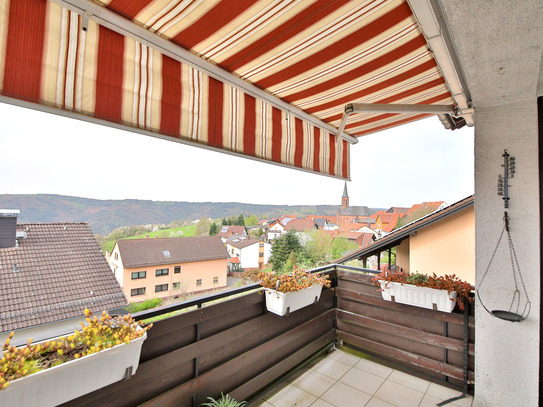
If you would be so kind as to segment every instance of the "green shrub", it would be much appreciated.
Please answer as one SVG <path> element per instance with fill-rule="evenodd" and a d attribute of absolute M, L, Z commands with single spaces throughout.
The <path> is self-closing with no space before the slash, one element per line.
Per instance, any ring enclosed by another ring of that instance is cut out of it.
<path fill-rule="evenodd" d="M 422 284 L 427 283 L 428 279 L 428 276 L 424 274 L 419 273 L 415 273 L 410 275 L 407 277 L 407 283 L 410 284 L 417 285 L 417 283 Z"/>
<path fill-rule="evenodd" d="M 130 303 L 126 308 L 129 313 L 132 313 L 139 312 L 158 307 L 162 304 L 162 300 L 160 298 L 157 298 L 153 299 L 147 300 L 141 303 Z"/>
<path fill-rule="evenodd" d="M 243 407 L 248 403 L 244 401 L 240 402 L 236 401 L 227 394 L 225 397 L 221 391 L 221 398 L 220 400 L 216 400 L 211 397 L 207 397 L 211 402 L 201 404 L 204 406 L 211 407 Z"/>

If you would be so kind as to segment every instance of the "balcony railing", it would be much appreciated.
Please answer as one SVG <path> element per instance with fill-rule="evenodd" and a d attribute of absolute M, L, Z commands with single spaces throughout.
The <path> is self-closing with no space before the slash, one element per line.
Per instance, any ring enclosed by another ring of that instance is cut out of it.
<path fill-rule="evenodd" d="M 464 366 L 469 367 L 470 378 L 473 379 L 474 349 L 474 317 L 454 312 L 450 314 L 383 301 L 377 288 L 371 285 L 371 274 L 376 272 L 337 265 L 314 270 L 328 273 L 333 281 L 333 290 L 324 290 L 318 302 L 282 318 L 266 311 L 264 296 L 257 292 L 245 293 L 259 288 L 258 284 L 242 287 L 133 315 L 138 319 L 146 319 L 166 313 L 193 308 L 189 311 L 155 322 L 144 343 L 137 373 L 129 379 L 118 382 L 65 404 L 65 406 L 131 406 L 141 404 L 145 406 L 197 406 L 206 401 L 208 396 L 216 398 L 228 393 L 237 400 L 248 400 L 314 355 L 334 345 L 351 347 L 366 353 L 371 358 L 429 379 L 461 390 L 465 382 Z M 471 342 L 468 346 L 469 358 L 464 363 L 464 333 Z M 220 303 L 216 301 L 232 296 L 238 296 Z M 467 319 L 468 323 L 465 331 L 464 323 Z"/>

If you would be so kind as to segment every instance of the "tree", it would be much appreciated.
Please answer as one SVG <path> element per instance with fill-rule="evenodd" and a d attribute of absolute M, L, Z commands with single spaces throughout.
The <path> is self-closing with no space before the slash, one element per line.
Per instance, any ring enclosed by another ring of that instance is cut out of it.
<path fill-rule="evenodd" d="M 313 231 L 309 234 L 309 238 L 305 246 L 306 253 L 311 262 L 311 266 L 320 266 L 327 262 L 331 258 L 332 238 L 331 236 L 319 230 L 315 230 L 317 231 Z"/>
<path fill-rule="evenodd" d="M 210 236 L 213 236 L 218 234 L 219 230 L 219 226 L 214 222 L 212 222 L 210 226 L 209 233 Z"/>
<path fill-rule="evenodd" d="M 209 219 L 204 217 L 198 221 L 196 231 L 196 235 L 201 236 L 207 235 L 209 234 L 210 224 L 211 223 Z"/>
<path fill-rule="evenodd" d="M 244 222 L 246 226 L 257 226 L 258 224 L 258 218 L 254 215 L 250 215 L 244 219 Z"/>
<path fill-rule="evenodd" d="M 235 225 L 240 226 L 245 226 L 245 222 L 244 218 L 242 214 L 240 214 L 236 220 L 235 223 Z"/>
<path fill-rule="evenodd" d="M 334 260 L 339 258 L 349 252 L 359 248 L 357 243 L 344 238 L 338 238 L 336 237 L 333 241 L 331 247 L 331 255 Z"/>
<path fill-rule="evenodd" d="M 285 273 L 289 273 L 292 272 L 294 266 L 297 265 L 297 257 L 295 252 L 293 251 L 292 251 L 289 256 L 284 266 L 284 271 Z"/>
<path fill-rule="evenodd" d="M 304 257 L 304 250 L 295 232 L 291 230 L 277 239 L 275 241 L 272 247 L 272 253 L 269 260 L 272 265 L 273 270 L 277 273 L 283 272 L 285 264 L 292 252 L 296 253 L 297 258 Z"/>

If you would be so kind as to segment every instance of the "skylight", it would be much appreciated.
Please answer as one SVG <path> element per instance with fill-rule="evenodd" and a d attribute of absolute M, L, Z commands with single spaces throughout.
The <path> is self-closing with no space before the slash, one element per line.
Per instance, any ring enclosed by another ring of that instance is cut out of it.
<path fill-rule="evenodd" d="M 163 253 L 164 257 L 169 257 L 171 256 L 169 250 L 163 250 Z"/>

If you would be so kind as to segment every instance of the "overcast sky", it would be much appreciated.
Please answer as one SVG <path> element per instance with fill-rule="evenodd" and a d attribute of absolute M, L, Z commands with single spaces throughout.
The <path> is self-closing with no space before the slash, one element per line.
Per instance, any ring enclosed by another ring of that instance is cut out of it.
<path fill-rule="evenodd" d="M 343 181 L 194 147 L 0 103 L 0 193 L 13 194 L 48 193 L 100 199 L 138 199 L 201 202 L 239 202 L 269 204 L 341 204 Z M 449 205 L 473 193 L 473 129 L 445 130 L 437 118 L 434 117 L 361 138 L 358 144 L 351 147 L 351 180 L 348 184 L 350 204 L 374 207 L 407 206 L 425 201 L 446 201 Z"/>

